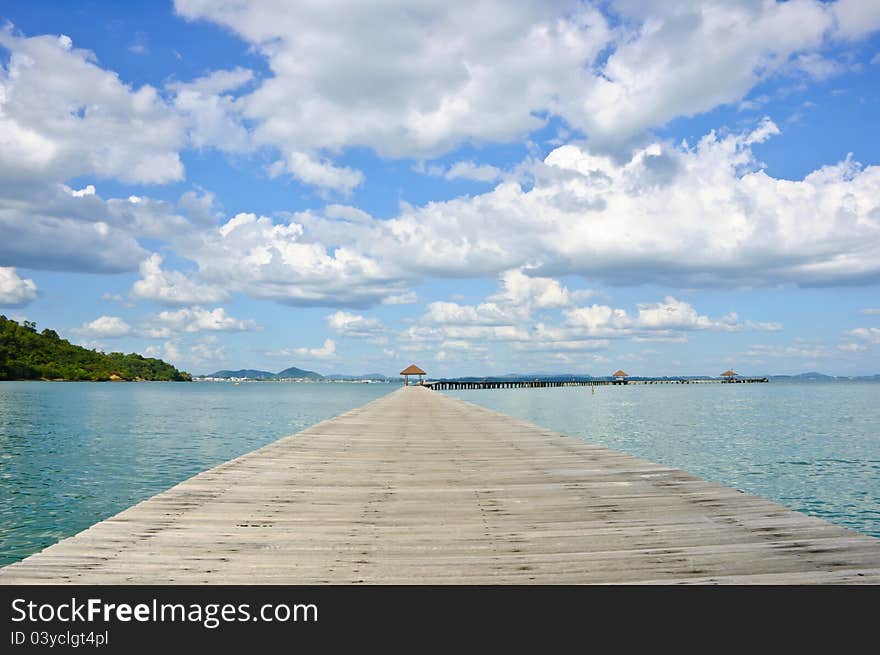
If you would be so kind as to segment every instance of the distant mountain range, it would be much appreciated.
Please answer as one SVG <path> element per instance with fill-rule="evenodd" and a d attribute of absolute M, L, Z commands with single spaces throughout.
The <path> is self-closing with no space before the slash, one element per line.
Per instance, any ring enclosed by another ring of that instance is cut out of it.
<path fill-rule="evenodd" d="M 276 373 L 253 369 L 227 370 L 218 371 L 198 377 L 203 378 L 228 379 L 267 380 L 296 379 L 323 380 L 387 380 L 386 376 L 379 374 L 353 375 L 338 374 L 324 375 L 316 372 L 295 367 L 290 367 Z"/>

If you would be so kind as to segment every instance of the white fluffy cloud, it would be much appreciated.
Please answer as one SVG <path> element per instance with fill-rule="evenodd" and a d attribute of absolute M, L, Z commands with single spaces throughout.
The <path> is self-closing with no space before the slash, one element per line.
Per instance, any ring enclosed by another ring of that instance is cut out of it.
<path fill-rule="evenodd" d="M 587 333 L 600 336 L 622 332 L 629 333 L 636 331 L 681 331 L 704 330 L 736 331 L 743 328 L 738 322 L 736 313 L 731 313 L 716 320 L 700 314 L 689 304 L 668 295 L 662 302 L 637 304 L 637 314 L 631 315 L 623 309 L 615 309 L 609 306 L 595 304 L 589 307 L 578 308 L 566 312 L 566 321 L 568 325 L 578 328 L 583 328 Z"/>
<path fill-rule="evenodd" d="M 283 172 L 288 172 L 307 185 L 340 192 L 344 195 L 349 195 L 353 189 L 360 185 L 364 180 L 363 173 L 352 168 L 336 166 L 327 160 L 318 158 L 306 152 L 293 151 L 287 154 L 285 159 L 276 161 L 269 169 L 270 175 L 276 176 Z"/>
<path fill-rule="evenodd" d="M 513 7 L 497 0 L 477 4 L 461 2 L 430 2 L 407 8 L 392 2 L 351 2 L 295 3 L 268 0 L 244 3 L 179 0 L 174 6 L 185 18 L 210 20 L 232 29 L 266 56 L 272 75 L 242 101 L 242 114 L 257 124 L 254 137 L 259 143 L 275 146 L 284 154 L 359 145 L 371 147 L 384 156 L 433 155 L 446 150 L 465 140 L 498 141 L 520 136 L 542 125 L 534 113 L 550 107 L 556 95 L 581 88 L 589 75 L 584 69 L 608 42 L 610 33 L 599 11 L 573 2 L 528 1 Z"/>
<path fill-rule="evenodd" d="M 859 39 L 878 29 L 880 25 L 880 6 L 876 2 L 861 0 L 839 0 L 834 5 L 833 10 L 837 25 L 837 32 L 841 37 L 849 39 Z"/>
<path fill-rule="evenodd" d="M 652 126 L 661 125 L 678 116 L 691 116 L 743 98 L 757 82 L 783 69 L 791 57 L 804 51 L 819 48 L 826 37 L 835 34 L 834 8 L 818 1 L 770 2 L 716 0 L 696 3 L 668 1 L 644 2 L 624 0 L 612 4 L 630 26 L 619 43 L 585 93 L 584 98 L 571 113 L 580 112 L 583 119 L 572 121 L 600 139 L 626 138 Z"/>
<path fill-rule="evenodd" d="M 534 168 L 534 185 L 527 189 L 514 182 L 503 183 L 487 194 L 406 208 L 400 216 L 389 221 L 357 224 L 346 231 L 350 243 L 386 265 L 409 269 L 410 275 L 487 275 L 531 264 L 538 275 L 578 274 L 616 284 L 654 283 L 679 287 L 758 285 L 792 283 L 806 285 L 872 281 L 880 278 L 880 260 L 874 255 L 880 247 L 880 166 L 863 166 L 850 158 L 814 171 L 800 181 L 770 177 L 755 161 L 751 147 L 778 131 L 767 119 L 753 131 L 721 137 L 712 132 L 692 146 L 656 143 L 638 150 L 623 164 L 579 146 L 567 145 L 556 149 Z"/>
<path fill-rule="evenodd" d="M 217 339 L 212 335 L 208 335 L 190 347 L 187 359 L 196 364 L 210 363 L 215 366 L 220 362 L 224 361 L 226 357 L 225 347 L 217 343 Z"/>
<path fill-rule="evenodd" d="M 417 8 L 402 8 L 398 2 L 289 2 L 285 0 L 175 0 L 176 11 L 187 19 L 212 21 L 229 28 L 264 55 L 272 74 L 236 103 L 243 117 L 255 123 L 254 141 L 280 149 L 285 161 L 292 155 L 367 145 L 384 156 L 430 156 L 444 152 L 463 142 L 510 141 L 544 125 L 547 115 L 555 115 L 599 142 L 620 142 L 679 116 L 689 116 L 740 100 L 762 79 L 793 68 L 816 67 L 820 60 L 814 56 L 828 41 L 861 39 L 880 27 L 878 12 L 860 0 L 776 2 L 737 0 L 585 3 L 574 0 L 535 0 L 513 4 L 495 0 L 483 2 L 422 2 Z"/>
<path fill-rule="evenodd" d="M 9 25 L 0 29 L 0 45 L 11 53 L 8 64 L 0 69 L 0 175 L 7 181 L 27 182 L 34 179 L 62 181 L 74 176 L 91 175 L 138 183 L 163 183 L 182 179 L 184 170 L 177 151 L 183 146 L 183 124 L 178 114 L 170 109 L 153 87 L 147 85 L 134 89 L 123 83 L 115 73 L 101 68 L 92 52 L 73 47 L 70 37 L 45 35 L 28 38 L 17 36 Z"/>
<path fill-rule="evenodd" d="M 380 221 L 360 210 L 339 205 L 273 218 L 242 212 L 217 227 L 210 225 L 211 208 L 201 230 L 177 214 L 172 204 L 141 198 L 103 200 L 95 193 L 61 187 L 31 208 L 25 201 L 0 201 L 0 223 L 4 228 L 0 262 L 61 270 L 131 271 L 148 257 L 134 235 L 153 235 L 170 240 L 177 254 L 196 263 L 197 270 L 187 275 L 163 268 L 148 258 L 137 293 L 165 302 L 219 302 L 230 290 L 291 304 L 354 307 L 415 300 L 410 286 L 428 276 L 503 276 L 501 289 L 469 321 L 489 325 L 519 312 L 563 306 L 590 293 L 567 291 L 553 278 L 573 273 L 614 284 L 651 283 L 685 287 L 868 282 L 880 278 L 880 261 L 874 256 L 880 245 L 880 166 L 862 166 L 851 159 L 820 168 L 800 180 L 775 179 L 759 168 L 750 149 L 779 130 L 767 119 L 752 131 L 720 137 L 712 132 L 692 146 L 656 143 L 636 151 L 628 161 L 618 162 L 580 146 L 562 145 L 532 167 L 532 187 L 506 181 L 488 193 L 415 207 L 405 205 L 399 217 Z M 455 308 L 441 304 L 432 309 L 439 316 Z"/>
<path fill-rule="evenodd" d="M 851 336 L 870 344 L 880 344 L 880 328 L 872 327 L 867 328 L 863 327 L 861 328 L 857 328 L 847 333 Z"/>
<path fill-rule="evenodd" d="M 293 219 L 277 222 L 268 217 L 242 212 L 218 228 L 181 241 L 179 248 L 185 256 L 198 263 L 200 280 L 216 286 L 290 304 L 358 307 L 377 303 L 388 297 L 406 292 L 405 274 L 345 245 L 348 239 L 346 227 L 355 223 L 330 219 L 308 233 L 302 224 Z M 322 236 L 330 238 L 330 242 L 321 241 Z M 370 227 L 381 227 L 371 222 Z"/>
<path fill-rule="evenodd" d="M 400 305 L 413 304 L 418 302 L 418 295 L 413 291 L 407 291 L 402 293 L 389 295 L 381 299 L 381 304 L 386 305 Z"/>
<path fill-rule="evenodd" d="M 187 83 L 175 82 L 168 85 L 168 90 L 174 94 L 174 106 L 187 125 L 189 143 L 197 148 L 208 147 L 216 147 L 231 152 L 247 152 L 255 148 L 249 132 L 239 119 L 234 93 L 253 79 L 253 72 L 240 67 L 232 70 L 218 70 L 208 75 Z"/>
<path fill-rule="evenodd" d="M 153 357 L 162 359 L 168 362 L 175 363 L 182 361 L 183 357 L 180 343 L 176 341 L 169 341 L 161 345 L 151 345 L 146 347 L 142 353 L 147 357 Z"/>
<path fill-rule="evenodd" d="M 381 320 L 374 318 L 370 318 L 340 310 L 326 317 L 326 321 L 329 327 L 342 336 L 361 338 L 366 338 L 375 337 L 383 333 L 385 329 Z"/>
<path fill-rule="evenodd" d="M 477 305 L 465 305 L 454 302 L 432 302 L 418 323 L 398 332 L 398 340 L 407 351 L 453 350 L 442 345 L 451 341 L 458 344 L 484 345 L 489 342 L 506 343 L 517 353 L 588 353 L 609 349 L 612 339 L 630 339 L 636 342 L 682 343 L 687 341 L 687 334 L 696 331 L 736 332 L 744 330 L 776 331 L 782 329 L 781 323 L 740 321 L 735 311 L 716 319 L 703 315 L 688 303 L 669 296 L 658 302 L 638 303 L 635 313 L 605 305 L 578 306 L 578 302 L 593 292 L 571 291 L 553 278 L 530 276 L 518 269 L 499 275 L 499 291 Z M 545 319 L 536 320 L 537 309 L 552 310 Z"/>
<path fill-rule="evenodd" d="M 244 320 L 229 316 L 223 307 L 208 309 L 200 307 L 194 307 L 164 311 L 157 314 L 153 323 L 152 334 L 148 330 L 147 335 L 157 337 L 167 336 L 171 333 L 190 333 L 206 331 L 220 331 L 231 332 L 255 330 L 259 326 L 252 320 Z"/>
<path fill-rule="evenodd" d="M 513 313 L 517 308 L 504 308 L 495 303 L 488 302 L 473 306 L 463 305 L 453 302 L 438 301 L 428 304 L 425 320 L 432 324 L 445 325 L 505 325 L 517 320 L 517 316 Z"/>
<path fill-rule="evenodd" d="M 179 271 L 167 270 L 162 269 L 163 257 L 155 252 L 140 264 L 140 273 L 143 278 L 135 282 L 132 288 L 132 295 L 138 298 L 157 301 L 166 304 L 190 304 L 215 303 L 227 301 L 230 296 L 223 289 L 195 282 Z"/>
<path fill-rule="evenodd" d="M 17 273 L 15 267 L 0 267 L 0 306 L 13 307 L 21 307 L 29 303 L 37 297 L 37 287 L 34 281 L 30 279 L 20 277 Z"/>
<path fill-rule="evenodd" d="M 599 351 L 607 349 L 610 345 L 610 341 L 606 339 L 594 339 L 550 340 L 548 341 L 538 338 L 530 341 L 518 342 L 513 344 L 513 350 L 520 352 L 582 352 Z"/>
<path fill-rule="evenodd" d="M 120 317 L 103 315 L 90 322 L 83 323 L 80 327 L 73 330 L 76 333 L 82 336 L 97 338 L 113 338 L 126 336 L 132 333 L 132 327 Z"/>
<path fill-rule="evenodd" d="M 280 353 L 286 356 L 293 355 L 309 359 L 332 359 L 336 357 L 336 346 L 334 341 L 328 338 L 324 342 L 322 346 L 314 348 L 301 347 L 290 350 L 285 350 Z"/>
<path fill-rule="evenodd" d="M 432 325 L 479 326 L 501 326 L 518 324 L 529 320 L 535 310 L 568 307 L 577 299 L 589 297 L 592 292 L 580 290 L 571 292 L 557 280 L 545 277 L 531 276 L 522 270 L 510 270 L 502 273 L 499 277 L 500 290 L 477 305 L 463 305 L 456 302 L 440 301 L 429 303 L 423 321 Z"/>
<path fill-rule="evenodd" d="M 500 277 L 501 290 L 497 294 L 490 296 L 489 300 L 497 303 L 521 307 L 527 310 L 566 307 L 576 301 L 583 300 L 593 295 L 591 290 L 580 290 L 570 291 L 556 279 L 529 274 L 523 270 L 516 269 L 504 272 Z"/>
<path fill-rule="evenodd" d="M 71 189 L 63 185 L 54 183 L 46 187 L 25 187 L 0 196 L 0 262 L 36 269 L 112 273 L 136 269 L 139 262 L 148 254 L 137 241 L 133 231 L 155 227 L 157 219 L 150 211 L 133 210 L 128 201 L 106 202 L 95 194 Z"/>

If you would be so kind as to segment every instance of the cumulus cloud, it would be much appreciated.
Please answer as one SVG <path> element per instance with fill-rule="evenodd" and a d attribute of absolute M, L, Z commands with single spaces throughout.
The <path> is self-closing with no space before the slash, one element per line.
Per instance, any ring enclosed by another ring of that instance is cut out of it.
<path fill-rule="evenodd" d="M 769 285 L 783 283 L 814 285 L 868 282 L 880 278 L 880 262 L 874 254 L 880 246 L 879 166 L 862 166 L 851 158 L 816 170 L 799 180 L 772 178 L 756 162 L 750 145 L 771 136 L 777 127 L 766 119 L 753 131 L 721 137 L 712 131 L 693 146 L 656 143 L 638 150 L 622 164 L 582 146 L 568 145 L 555 149 L 536 169 L 531 189 L 509 181 L 484 194 L 406 208 L 396 219 L 348 229 L 350 241 L 388 265 L 395 264 L 417 275 L 487 275 L 532 264 L 532 275 L 578 274 L 616 285 L 650 283 L 681 287 Z"/>
<path fill-rule="evenodd" d="M 866 36 L 880 27 L 880 7 L 877 3 L 860 0 L 838 0 L 832 8 L 837 24 L 837 34 L 843 38 L 856 39 Z"/>
<path fill-rule="evenodd" d="M 880 344 L 880 328 L 872 327 L 860 327 L 862 328 L 857 328 L 848 332 L 848 335 L 855 338 L 871 344 Z"/>
<path fill-rule="evenodd" d="M 717 319 L 700 314 L 688 303 L 667 295 L 662 302 L 637 304 L 637 314 L 631 315 L 623 309 L 615 309 L 609 306 L 595 304 L 589 307 L 578 308 L 566 312 L 566 321 L 568 325 L 584 329 L 590 334 L 599 335 L 612 334 L 616 332 L 651 331 L 680 331 L 703 330 L 735 331 L 743 328 L 738 322 L 736 312 Z"/>
<path fill-rule="evenodd" d="M 221 3 L 181 0 L 174 5 L 184 18 L 210 20 L 232 29 L 265 56 L 272 74 L 242 100 L 242 115 L 256 123 L 255 140 L 285 152 L 309 152 L 359 145 L 373 148 L 383 156 L 435 155 L 465 140 L 504 141 L 531 131 L 544 123 L 535 114 L 552 103 L 555 94 L 582 87 L 585 68 L 608 42 L 610 31 L 597 10 L 570 2 L 525 2 L 514 8 L 498 0 L 477 4 L 461 2 L 424 4 L 411 11 L 389 2 L 300 4 L 283 2 Z"/>
<path fill-rule="evenodd" d="M 332 359 L 336 357 L 336 345 L 334 341 L 328 338 L 324 342 L 322 346 L 313 348 L 302 347 L 290 349 L 283 349 L 277 352 L 268 354 L 274 356 L 280 356 L 287 357 L 294 356 L 309 359 Z"/>
<path fill-rule="evenodd" d="M 188 143 L 198 148 L 215 147 L 231 152 L 241 153 L 253 150 L 254 146 L 249 132 L 239 119 L 234 93 L 253 79 L 253 71 L 239 67 L 231 70 L 219 70 L 189 82 L 174 82 L 167 85 L 167 89 L 174 94 L 173 105 L 186 124 Z"/>
<path fill-rule="evenodd" d="M 183 356 L 179 341 L 169 341 L 161 345 L 151 345 L 146 347 L 143 352 L 144 356 L 158 358 L 173 363 L 177 363 L 183 360 Z"/>
<path fill-rule="evenodd" d="M 294 305 L 311 305 L 361 307 L 379 303 L 386 298 L 406 292 L 406 275 L 389 263 L 381 263 L 375 258 L 361 253 L 348 245 L 349 234 L 358 222 L 326 218 L 314 224 L 307 214 L 276 222 L 270 218 L 241 212 L 218 228 L 202 232 L 189 239 L 180 241 L 180 253 L 198 264 L 200 280 L 218 287 Z M 382 228 L 376 223 L 371 221 L 366 229 Z M 313 225 L 307 232 L 305 224 Z"/>
<path fill-rule="evenodd" d="M 113 338 L 126 336 L 132 333 L 132 327 L 120 317 L 103 315 L 92 321 L 83 323 L 80 327 L 73 330 L 76 334 L 87 337 L 102 338 Z"/>
<path fill-rule="evenodd" d="M 408 291 L 403 293 L 388 295 L 381 299 L 381 304 L 386 305 L 400 305 L 413 304 L 418 302 L 418 295 L 413 291 Z"/>
<path fill-rule="evenodd" d="M 527 270 L 517 269 L 503 272 L 500 277 L 501 290 L 488 299 L 493 302 L 520 307 L 528 311 L 538 308 L 556 308 L 565 307 L 578 300 L 583 300 L 592 296 L 594 292 L 587 290 L 580 290 L 570 291 L 556 279 L 528 274 Z"/>
<path fill-rule="evenodd" d="M 402 349 L 410 351 L 453 350 L 442 346 L 446 342 L 484 344 L 491 342 L 508 344 L 512 351 L 519 353 L 589 353 L 609 349 L 612 339 L 630 339 L 635 342 L 684 343 L 689 333 L 700 331 L 737 332 L 744 330 L 776 331 L 782 329 L 781 323 L 741 321 L 735 312 L 716 318 L 701 314 L 688 303 L 667 295 L 662 301 L 638 303 L 635 312 L 600 304 L 579 307 L 578 302 L 594 293 L 589 291 L 571 291 L 556 279 L 527 275 L 521 269 L 499 275 L 499 291 L 476 305 L 465 305 L 455 302 L 431 302 L 418 323 L 398 332 L 397 337 Z M 537 309 L 551 310 L 545 319 L 536 320 Z"/>
<path fill-rule="evenodd" d="M 209 335 L 191 346 L 186 359 L 196 364 L 212 363 L 223 362 L 226 358 L 225 346 L 218 344 L 215 337 Z"/>
<path fill-rule="evenodd" d="M 345 195 L 349 195 L 353 189 L 360 185 L 364 180 L 363 172 L 347 167 L 336 166 L 327 160 L 318 158 L 308 153 L 293 151 L 288 154 L 285 159 L 276 161 L 269 169 L 269 173 L 274 177 L 284 172 L 288 172 L 303 183 L 324 189 L 337 191 Z"/>
<path fill-rule="evenodd" d="M 428 304 L 425 320 L 431 323 L 443 325 L 447 324 L 462 325 L 506 325 L 518 319 L 510 310 L 490 302 L 482 303 L 476 306 L 461 305 L 453 302 L 438 301 Z"/>
<path fill-rule="evenodd" d="M 77 190 L 59 182 L 45 185 L 25 185 L 0 191 L 0 229 L 4 237 L 0 242 L 0 261 L 36 269 L 82 272 L 111 273 L 135 270 L 149 254 L 140 244 L 142 237 L 164 240 L 184 238 L 195 226 L 177 211 L 173 203 L 140 196 L 104 199 L 92 184 Z M 185 194 L 180 203 L 195 210 L 204 209 L 204 202 Z"/>
<path fill-rule="evenodd" d="M 0 195 L 0 231 L 4 235 L 0 242 L 0 261 L 9 264 L 45 270 L 111 273 L 134 270 L 147 254 L 131 231 L 133 214 L 120 211 L 122 203 L 110 205 L 96 195 L 79 193 L 62 185 L 51 185 L 47 188 L 29 188 L 32 193 Z"/>
<path fill-rule="evenodd" d="M 287 153 L 313 153 L 355 146 L 371 147 L 383 156 L 434 157 L 464 142 L 508 142 L 545 125 L 548 116 L 557 116 L 598 142 L 619 143 L 679 116 L 691 116 L 742 99 L 758 82 L 799 67 L 815 75 L 827 75 L 833 63 L 817 55 L 829 41 L 863 38 L 880 27 L 877 11 L 858 0 L 779 2 L 717 0 L 697 3 L 630 1 L 591 3 L 566 0 L 520 2 L 514 7 L 500 0 L 475 3 L 461 1 L 421 4 L 418 11 L 404 10 L 395 2 L 305 4 L 263 0 L 244 3 L 201 0 L 175 0 L 176 11 L 186 19 L 211 21 L 233 30 L 265 57 L 271 74 L 236 103 L 242 118 L 255 123 L 254 140 Z M 461 172 L 487 177 L 492 171 L 474 166 Z"/>
<path fill-rule="evenodd" d="M 192 304 L 225 302 L 230 297 L 222 288 L 197 283 L 179 271 L 163 270 L 162 266 L 163 258 L 159 253 L 154 253 L 140 264 L 141 279 L 135 282 L 132 288 L 132 295 L 138 298 L 155 301 L 166 304 Z"/>
<path fill-rule="evenodd" d="M 440 301 L 430 303 L 422 320 L 427 324 L 449 326 L 509 326 L 529 321 L 534 311 L 538 309 L 561 308 L 570 306 L 575 300 L 588 297 L 593 292 L 581 290 L 571 292 L 556 279 L 529 275 L 522 270 L 510 270 L 502 273 L 499 277 L 499 291 L 477 305 L 463 305 L 456 302 Z"/>
<path fill-rule="evenodd" d="M 370 318 L 340 310 L 326 317 L 326 321 L 329 327 L 342 336 L 358 338 L 366 338 L 375 337 L 384 332 L 384 326 L 381 320 L 374 318 Z"/>
<path fill-rule="evenodd" d="M 188 191 L 182 194 L 177 203 L 177 208 L 193 223 L 200 226 L 215 226 L 222 218 L 222 212 L 218 211 L 214 194 L 201 188 L 199 191 Z"/>
<path fill-rule="evenodd" d="M 8 181 L 27 182 L 34 179 L 62 181 L 74 176 L 91 175 L 136 183 L 151 184 L 175 181 L 183 178 L 183 167 L 177 152 L 183 144 L 183 125 L 179 116 L 166 105 L 155 88 L 148 85 L 135 89 L 123 83 L 116 74 L 100 67 L 93 52 L 73 47 L 70 37 L 45 35 L 28 38 L 16 35 L 10 25 L 0 29 L 0 46 L 10 52 L 8 64 L 0 69 L 0 177 Z"/>
<path fill-rule="evenodd" d="M 158 337 L 167 336 L 172 333 L 190 333 L 206 331 L 217 331 L 232 332 L 256 330 L 258 327 L 255 321 L 238 319 L 227 314 L 224 308 L 207 309 L 199 307 L 177 309 L 159 312 L 155 317 L 152 328 L 148 328 L 144 335 Z"/>
<path fill-rule="evenodd" d="M 13 307 L 22 307 L 32 301 L 37 297 L 37 287 L 34 281 L 30 279 L 20 277 L 17 273 L 15 267 L 0 267 L 0 306 Z"/>
<path fill-rule="evenodd" d="M 610 341 L 606 339 L 585 339 L 545 341 L 540 339 L 530 341 L 514 343 L 512 347 L 514 351 L 523 352 L 576 352 L 605 350 L 609 347 Z"/>

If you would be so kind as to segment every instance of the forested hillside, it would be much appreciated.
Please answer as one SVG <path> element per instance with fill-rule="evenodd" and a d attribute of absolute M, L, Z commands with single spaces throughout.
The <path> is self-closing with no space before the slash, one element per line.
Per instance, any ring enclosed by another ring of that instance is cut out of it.
<path fill-rule="evenodd" d="M 103 353 L 78 346 L 60 338 L 55 331 L 47 328 L 38 333 L 35 323 L 25 321 L 21 324 L 0 315 L 0 380 L 25 379 L 53 379 L 101 381 L 115 379 L 165 381 L 191 381 L 190 375 L 159 359 L 147 358 L 137 354 Z"/>

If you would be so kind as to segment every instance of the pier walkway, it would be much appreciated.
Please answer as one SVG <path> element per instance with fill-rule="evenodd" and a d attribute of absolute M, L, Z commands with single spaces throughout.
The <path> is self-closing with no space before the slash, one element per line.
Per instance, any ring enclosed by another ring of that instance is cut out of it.
<path fill-rule="evenodd" d="M 730 379 L 714 378 L 648 378 L 626 379 L 612 379 L 530 380 L 521 379 L 513 380 L 504 379 L 466 380 L 431 380 L 421 383 L 426 387 L 433 390 L 465 390 L 488 389 L 531 388 L 542 388 L 584 386 L 596 387 L 602 386 L 641 385 L 666 384 L 722 384 L 745 383 L 766 383 L 770 380 L 766 377 L 738 377 Z"/>
<path fill-rule="evenodd" d="M 0 583 L 229 583 L 233 584 L 396 583 L 880 583 L 880 541 L 683 472 L 600 447 L 419 387 L 408 387 L 209 470 L 0 571 Z"/>

